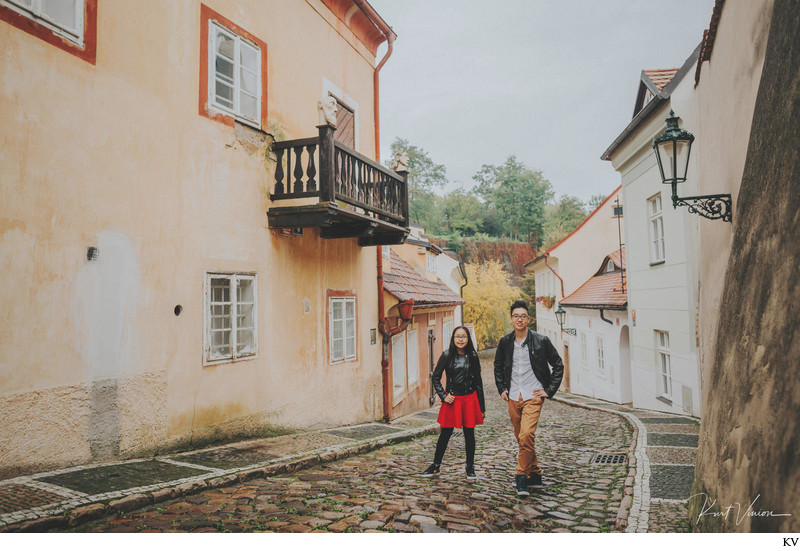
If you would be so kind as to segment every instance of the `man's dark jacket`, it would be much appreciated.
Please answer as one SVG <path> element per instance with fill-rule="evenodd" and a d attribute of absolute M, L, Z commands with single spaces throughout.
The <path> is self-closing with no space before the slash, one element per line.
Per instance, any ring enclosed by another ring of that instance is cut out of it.
<path fill-rule="evenodd" d="M 563 376 L 564 367 L 562 359 L 547 336 L 528 330 L 528 334 L 524 342 L 527 346 L 533 373 L 540 382 L 548 396 L 552 398 L 560 386 Z M 497 347 L 494 365 L 495 381 L 499 394 L 510 389 L 510 385 L 512 370 L 515 335 L 513 330 L 512 332 L 502 337 Z M 552 373 L 548 366 L 548 362 L 552 369 Z"/>

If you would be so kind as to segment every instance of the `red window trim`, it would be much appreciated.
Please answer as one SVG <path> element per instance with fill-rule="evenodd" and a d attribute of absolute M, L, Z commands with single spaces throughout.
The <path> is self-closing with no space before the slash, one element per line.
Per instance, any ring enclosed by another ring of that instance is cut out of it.
<path fill-rule="evenodd" d="M 358 332 L 359 328 L 358 317 L 358 300 L 356 292 L 351 290 L 339 290 L 327 289 L 326 294 L 326 315 L 325 319 L 326 343 L 326 361 L 329 366 L 337 366 L 349 363 L 359 362 L 359 341 Z M 331 362 L 330 318 L 331 314 L 330 309 L 330 297 L 353 297 L 355 300 L 356 314 L 355 357 L 353 359 Z"/>
<path fill-rule="evenodd" d="M 97 0 L 84 0 L 84 45 L 81 46 L 57 34 L 50 28 L 5 6 L 0 6 L 0 20 L 4 21 L 15 27 L 79 58 L 91 64 L 96 66 L 97 34 Z"/>
<path fill-rule="evenodd" d="M 208 45 L 209 25 L 212 20 L 217 22 L 230 31 L 255 43 L 261 50 L 261 117 L 260 124 L 262 129 L 267 128 L 267 44 L 228 19 L 201 3 L 201 19 L 200 23 L 201 31 L 200 43 L 199 110 L 200 115 L 233 127 L 236 119 L 232 116 L 209 108 L 209 96 L 208 92 L 209 82 L 209 73 L 208 60 L 209 56 Z"/>

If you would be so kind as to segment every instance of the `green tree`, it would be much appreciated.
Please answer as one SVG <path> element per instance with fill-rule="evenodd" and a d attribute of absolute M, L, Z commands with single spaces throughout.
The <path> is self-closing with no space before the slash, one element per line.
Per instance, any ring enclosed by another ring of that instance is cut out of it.
<path fill-rule="evenodd" d="M 434 232 L 429 226 L 436 218 L 438 205 L 430 205 L 434 197 L 439 198 L 434 192 L 435 189 L 441 189 L 447 182 L 446 170 L 444 166 L 433 161 L 427 151 L 411 144 L 407 139 L 396 138 L 390 147 L 392 158 L 387 160 L 383 163 L 390 168 L 394 155 L 400 152 L 404 152 L 408 155 L 409 163 L 408 168 L 409 216 L 411 221 L 425 226 L 428 231 Z M 438 220 L 441 221 L 441 213 L 438 213 Z M 440 227 L 441 222 L 437 222 Z"/>
<path fill-rule="evenodd" d="M 484 207 L 480 201 L 476 196 L 462 188 L 459 188 L 444 196 L 442 203 L 446 226 L 450 231 L 455 232 L 463 236 L 469 236 L 473 235 L 480 229 Z"/>
<path fill-rule="evenodd" d="M 476 191 L 489 203 L 493 205 L 502 219 L 504 229 L 513 239 L 523 238 L 537 246 L 541 245 L 545 218 L 544 205 L 553 198 L 552 185 L 542 175 L 541 171 L 534 171 L 518 161 L 515 156 L 510 156 L 503 165 L 485 165 L 472 177 L 478 184 Z"/>
<path fill-rule="evenodd" d="M 587 215 L 585 207 L 583 203 L 579 198 L 572 196 L 562 195 L 558 202 L 551 205 L 547 205 L 545 210 L 546 220 L 544 227 L 545 238 L 543 247 L 548 248 L 554 245 L 572 231 L 585 219 Z"/>
<path fill-rule="evenodd" d="M 608 196 L 602 195 L 592 195 L 587 204 L 588 211 L 593 212 Z"/>

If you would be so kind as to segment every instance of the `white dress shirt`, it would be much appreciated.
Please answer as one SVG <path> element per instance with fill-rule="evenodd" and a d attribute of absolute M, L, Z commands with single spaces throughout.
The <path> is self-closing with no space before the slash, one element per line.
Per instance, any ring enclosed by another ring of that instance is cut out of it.
<path fill-rule="evenodd" d="M 522 401 L 530 399 L 534 397 L 534 391 L 538 389 L 543 389 L 543 386 L 533 373 L 529 354 L 527 346 L 527 339 L 520 345 L 515 339 L 513 345 L 513 353 L 512 370 L 509 394 L 509 399 L 516 401 Z"/>

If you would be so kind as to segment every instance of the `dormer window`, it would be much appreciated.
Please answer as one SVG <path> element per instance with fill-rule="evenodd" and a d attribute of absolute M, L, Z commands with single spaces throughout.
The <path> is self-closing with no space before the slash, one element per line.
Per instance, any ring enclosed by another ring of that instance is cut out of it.
<path fill-rule="evenodd" d="M 609 260 L 606 265 L 606 272 L 612 272 L 616 270 L 616 267 L 614 263 L 610 260 Z"/>

